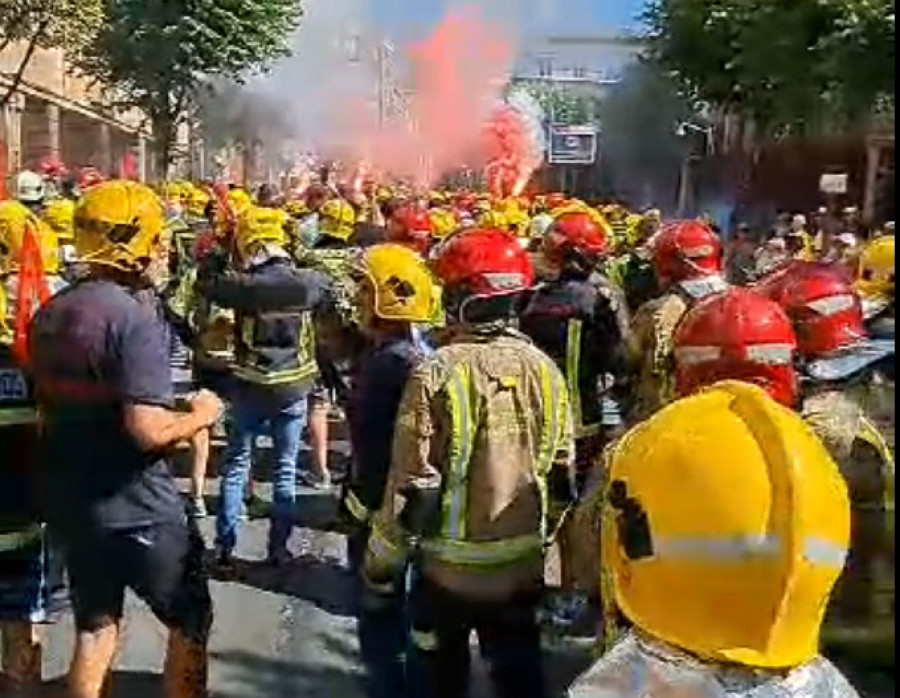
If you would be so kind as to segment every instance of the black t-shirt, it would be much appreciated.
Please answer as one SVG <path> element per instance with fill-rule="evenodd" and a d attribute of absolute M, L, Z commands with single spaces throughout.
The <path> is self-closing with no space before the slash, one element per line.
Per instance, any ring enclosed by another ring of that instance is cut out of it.
<path fill-rule="evenodd" d="M 183 507 L 163 454 L 145 452 L 125 429 L 123 408 L 127 403 L 171 407 L 174 401 L 167 329 L 152 305 L 140 302 L 123 287 L 108 281 L 83 281 L 57 295 L 37 313 L 32 331 L 32 349 L 34 376 L 45 419 L 43 452 L 41 460 L 47 493 L 47 511 L 50 522 L 63 526 L 86 526 L 106 528 L 138 528 L 183 517 Z"/>

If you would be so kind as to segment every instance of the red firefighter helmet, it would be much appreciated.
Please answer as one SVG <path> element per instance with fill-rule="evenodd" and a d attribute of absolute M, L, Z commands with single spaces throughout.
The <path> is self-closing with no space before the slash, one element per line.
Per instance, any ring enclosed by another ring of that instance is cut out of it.
<path fill-rule="evenodd" d="M 581 212 L 571 212 L 557 217 L 547 231 L 542 240 L 542 252 L 551 263 L 562 265 L 574 255 L 589 265 L 593 266 L 610 251 L 609 232 L 587 213 Z"/>
<path fill-rule="evenodd" d="M 656 273 L 662 285 L 667 286 L 685 280 L 708 276 L 720 275 L 723 271 L 722 245 L 717 235 L 704 223 L 697 221 L 677 221 L 666 224 L 651 240 L 650 246 Z"/>
<path fill-rule="evenodd" d="M 218 240 L 214 229 L 209 229 L 198 236 L 194 246 L 194 257 L 196 262 L 201 262 L 211 254 L 216 248 L 218 244 Z"/>
<path fill-rule="evenodd" d="M 799 352 L 806 361 L 829 356 L 852 347 L 867 339 L 861 304 L 853 285 L 853 281 L 843 269 L 832 265 L 814 262 L 797 261 L 758 282 L 753 288 L 779 303 L 793 323 L 798 341 Z"/>
<path fill-rule="evenodd" d="M 515 237 L 508 232 L 487 228 L 473 228 L 457 233 L 442 244 L 434 260 L 433 269 L 447 290 L 453 289 L 461 291 L 468 297 L 483 298 L 497 297 L 519 293 L 532 288 L 535 280 L 534 270 L 530 259 Z"/>
<path fill-rule="evenodd" d="M 793 408 L 798 400 L 798 377 L 793 363 L 797 342 L 791 321 L 780 305 L 765 296 L 746 288 L 733 288 L 702 300 L 688 311 L 679 324 L 674 340 L 676 390 L 680 398 L 722 380 L 740 380 L 763 387 L 776 401 Z"/>
<path fill-rule="evenodd" d="M 411 206 L 404 206 L 394 212 L 388 225 L 386 237 L 387 241 L 406 246 L 423 255 L 427 254 L 433 241 L 434 231 L 434 225 L 427 211 Z"/>
<path fill-rule="evenodd" d="M 89 167 L 84 167 L 79 170 L 78 185 L 79 189 L 83 192 L 89 188 L 105 181 L 104 177 L 96 168 L 88 166 Z"/>
<path fill-rule="evenodd" d="M 38 172 L 44 177 L 48 179 L 64 178 L 69 173 L 66 167 L 58 158 L 49 157 L 41 161 L 38 168 Z"/>

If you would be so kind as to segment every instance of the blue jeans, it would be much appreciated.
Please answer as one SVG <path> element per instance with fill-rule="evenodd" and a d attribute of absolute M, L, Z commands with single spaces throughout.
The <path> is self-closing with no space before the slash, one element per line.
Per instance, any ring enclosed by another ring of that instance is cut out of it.
<path fill-rule="evenodd" d="M 252 448 L 255 437 L 264 432 L 271 436 L 274 450 L 272 479 L 273 487 L 273 505 L 269 530 L 268 551 L 270 555 L 284 551 L 292 530 L 296 495 L 297 460 L 307 416 L 307 400 L 305 395 L 301 400 L 283 405 L 267 405 L 237 394 L 232 402 L 227 447 L 222 468 L 220 484 L 220 504 L 216 522 L 216 545 L 221 551 L 229 553 L 235 548 L 247 482 L 250 474 Z"/>

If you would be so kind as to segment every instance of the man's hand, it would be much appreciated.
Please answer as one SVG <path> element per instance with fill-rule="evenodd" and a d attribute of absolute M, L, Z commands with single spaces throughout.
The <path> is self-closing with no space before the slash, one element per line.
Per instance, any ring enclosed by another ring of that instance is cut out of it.
<path fill-rule="evenodd" d="M 206 389 L 202 389 L 190 397 L 189 401 L 191 412 L 203 421 L 208 423 L 207 426 L 211 427 L 217 422 L 224 412 L 224 404 L 220 398 L 214 393 Z"/>

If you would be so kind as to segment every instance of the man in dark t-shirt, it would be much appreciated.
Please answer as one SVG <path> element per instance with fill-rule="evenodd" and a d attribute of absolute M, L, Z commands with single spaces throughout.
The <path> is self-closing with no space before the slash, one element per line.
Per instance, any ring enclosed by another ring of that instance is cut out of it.
<path fill-rule="evenodd" d="M 176 413 L 169 363 L 169 336 L 155 308 L 141 298 L 159 270 L 165 267 L 168 253 L 162 203 L 149 188 L 132 182 L 112 181 L 90 188 L 76 209 L 76 251 L 86 266 L 85 276 L 45 305 L 36 315 L 31 336 L 34 378 L 44 420 L 42 464 L 48 521 L 63 545 L 70 578 L 78 642 L 68 679 L 70 691 L 81 698 L 99 697 L 114 658 L 126 587 L 132 589 L 170 629 L 165 684 L 177 688 L 166 696 L 197 698 L 206 695 L 206 644 L 212 616 L 207 580 L 202 569 L 203 544 L 198 532 L 190 526 L 165 458 L 175 444 L 214 424 L 223 407 L 216 395 L 202 391 L 193 398 L 187 412 Z"/>

